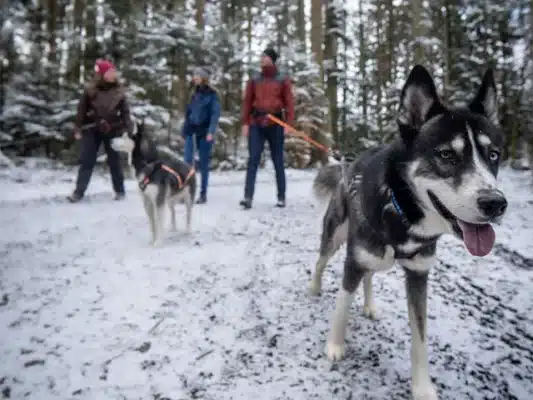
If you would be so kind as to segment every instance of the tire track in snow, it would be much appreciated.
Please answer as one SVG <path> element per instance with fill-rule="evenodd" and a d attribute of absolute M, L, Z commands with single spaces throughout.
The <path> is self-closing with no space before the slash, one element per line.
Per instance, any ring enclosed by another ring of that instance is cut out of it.
<path fill-rule="evenodd" d="M 510 249 L 506 246 L 500 243 L 499 243 L 494 246 L 493 252 L 505 262 L 511 264 L 516 267 L 528 270 L 533 270 L 533 259 L 525 256 L 514 250 Z"/>
<path fill-rule="evenodd" d="M 470 359 L 469 355 L 456 345 L 452 347 L 451 341 L 442 345 L 435 344 L 430 351 L 430 356 L 437 359 L 437 363 L 447 369 L 463 370 L 465 383 L 469 390 L 470 399 L 478 399 L 481 395 L 485 399 L 524 399 L 524 393 L 528 393 L 527 398 L 533 397 L 533 387 L 527 383 L 533 381 L 533 318 L 529 317 L 533 310 L 529 308 L 519 310 L 509 302 L 516 293 L 515 282 L 501 281 L 496 273 L 487 281 L 478 281 L 475 270 L 467 274 L 460 270 L 460 266 L 449 264 L 441 261 L 435 269 L 430 288 L 442 301 L 457 310 L 456 324 L 468 327 L 469 338 L 485 354 L 478 359 Z M 491 266 L 484 267 L 496 272 L 500 268 L 506 268 L 500 257 L 496 257 Z"/>

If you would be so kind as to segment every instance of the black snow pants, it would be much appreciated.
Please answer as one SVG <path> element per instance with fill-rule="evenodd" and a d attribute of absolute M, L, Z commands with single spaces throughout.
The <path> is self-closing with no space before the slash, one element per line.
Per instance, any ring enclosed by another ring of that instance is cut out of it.
<path fill-rule="evenodd" d="M 110 171 L 113 188 L 116 194 L 125 194 L 124 183 L 124 177 L 120 162 L 120 158 L 119 153 L 114 150 L 111 145 L 112 136 L 101 133 L 98 131 L 85 132 L 81 139 L 81 149 L 80 166 L 77 179 L 75 193 L 81 196 L 83 196 L 88 186 L 97 158 L 98 151 L 102 142 L 107 156 L 107 161 Z"/>

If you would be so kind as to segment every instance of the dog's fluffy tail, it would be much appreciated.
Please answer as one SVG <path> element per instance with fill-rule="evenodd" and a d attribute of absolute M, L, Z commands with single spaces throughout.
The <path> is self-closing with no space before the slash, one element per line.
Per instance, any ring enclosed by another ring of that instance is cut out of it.
<path fill-rule="evenodd" d="M 320 168 L 313 182 L 313 193 L 316 199 L 322 204 L 328 202 L 331 197 L 335 192 L 342 177 L 342 169 L 341 164 L 330 164 L 324 166 Z"/>

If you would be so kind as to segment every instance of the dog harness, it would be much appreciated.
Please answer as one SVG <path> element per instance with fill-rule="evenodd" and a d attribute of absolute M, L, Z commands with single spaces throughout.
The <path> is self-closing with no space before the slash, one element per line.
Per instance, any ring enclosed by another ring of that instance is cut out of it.
<path fill-rule="evenodd" d="M 195 169 L 190 167 L 188 174 L 183 178 L 177 171 L 165 164 L 158 162 L 153 167 L 150 173 L 145 176 L 145 177 L 139 184 L 140 190 L 144 191 L 147 185 L 150 183 L 152 175 L 158 170 L 162 170 L 172 175 L 175 179 L 179 190 L 183 189 L 183 188 L 195 173 Z"/>

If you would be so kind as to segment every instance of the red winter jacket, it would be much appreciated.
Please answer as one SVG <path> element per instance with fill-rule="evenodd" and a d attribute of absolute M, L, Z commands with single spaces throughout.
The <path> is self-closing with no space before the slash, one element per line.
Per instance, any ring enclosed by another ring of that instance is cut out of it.
<path fill-rule="evenodd" d="M 263 68 L 262 73 L 247 82 L 243 104 L 242 119 L 243 125 L 249 125 L 257 122 L 258 117 L 254 117 L 254 110 L 261 114 L 270 113 L 274 114 L 279 113 L 283 110 L 285 111 L 285 120 L 288 124 L 292 124 L 294 120 L 294 101 L 291 82 L 289 78 L 281 75 L 275 66 Z"/>

